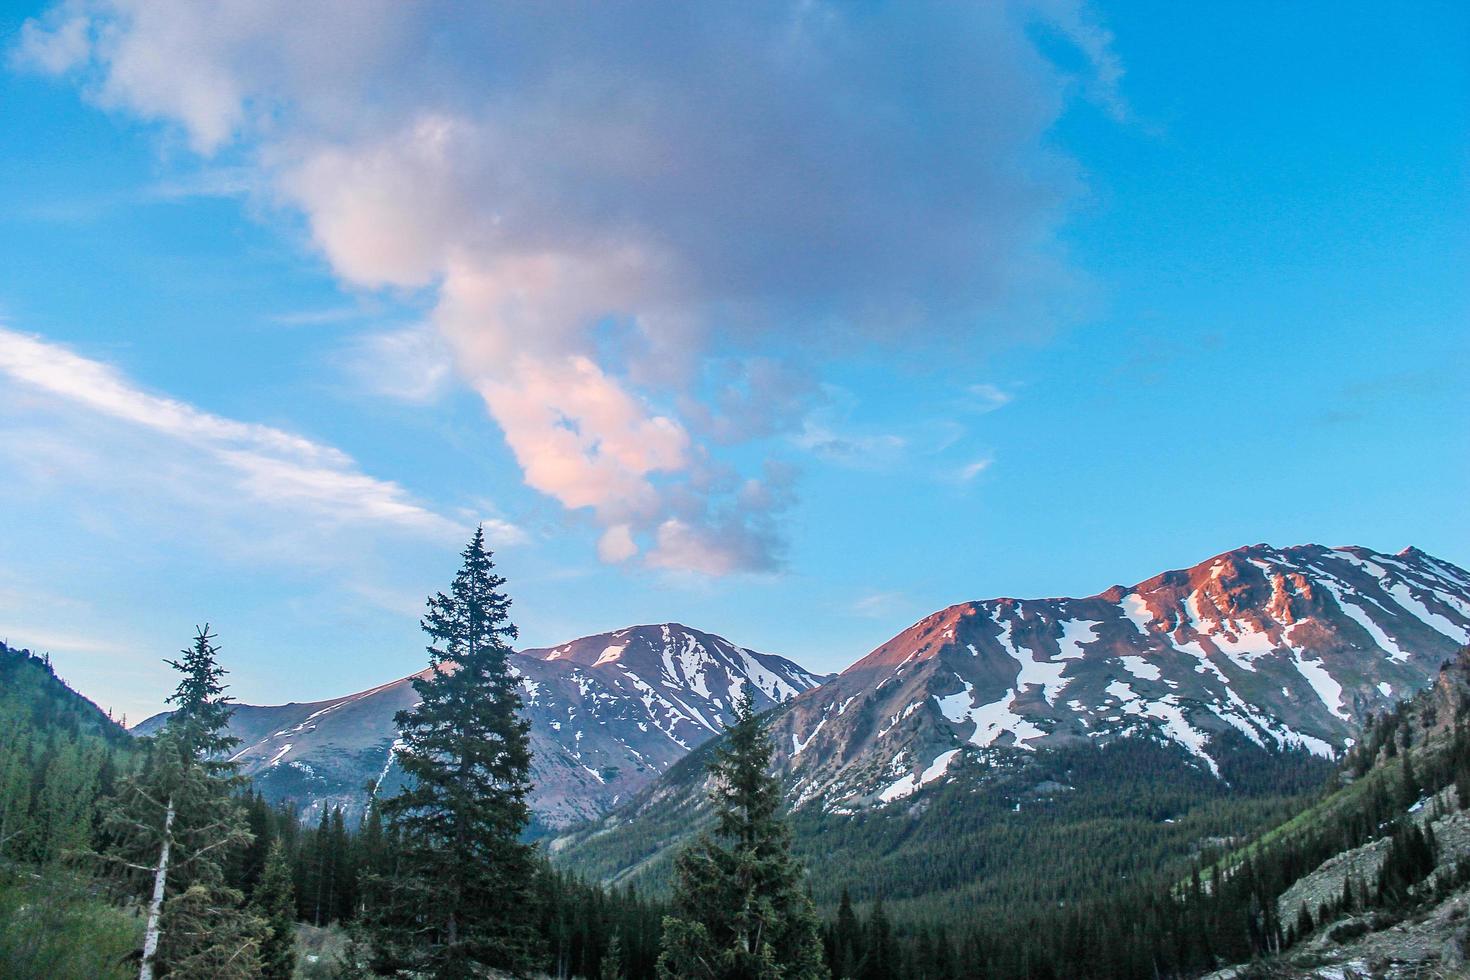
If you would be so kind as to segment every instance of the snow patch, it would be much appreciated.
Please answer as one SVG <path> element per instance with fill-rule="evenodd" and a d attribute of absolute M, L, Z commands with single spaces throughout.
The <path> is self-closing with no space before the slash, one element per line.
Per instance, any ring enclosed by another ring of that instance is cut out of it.
<path fill-rule="evenodd" d="M 1381 649 L 1387 651 L 1390 659 L 1396 662 L 1408 662 L 1409 654 L 1400 648 L 1395 640 L 1389 637 L 1380 626 L 1369 617 L 1365 609 L 1347 600 L 1342 590 L 1337 583 L 1323 579 L 1321 583 L 1333 596 L 1342 612 L 1360 625 Z"/>
<path fill-rule="evenodd" d="M 1059 659 L 1083 659 L 1085 655 L 1081 645 L 1097 641 L 1096 628 L 1103 624 L 1099 621 L 1083 620 L 1073 620 L 1061 622 L 1063 633 L 1058 642 L 1060 650 Z"/>
<path fill-rule="evenodd" d="M 621 657 L 627 646 L 627 643 L 607 646 L 592 666 L 595 668 L 610 663 L 617 662 Z"/>
<path fill-rule="evenodd" d="M 1140 634 L 1146 637 L 1150 635 L 1148 627 L 1154 620 L 1154 615 L 1149 609 L 1146 601 L 1140 594 L 1132 593 L 1123 597 L 1119 605 L 1124 615 L 1134 626 Z"/>
<path fill-rule="evenodd" d="M 1159 680 L 1162 675 L 1158 666 L 1149 662 L 1146 658 L 1139 656 L 1122 656 L 1118 658 L 1128 672 L 1139 679 L 1155 681 Z"/>

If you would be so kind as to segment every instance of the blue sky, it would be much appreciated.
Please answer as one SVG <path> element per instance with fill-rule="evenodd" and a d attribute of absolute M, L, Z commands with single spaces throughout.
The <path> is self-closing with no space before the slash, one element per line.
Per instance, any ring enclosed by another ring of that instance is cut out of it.
<path fill-rule="evenodd" d="M 447 581 L 469 527 L 488 522 L 526 643 L 545 644 L 637 622 L 677 620 L 835 671 L 937 607 L 989 596 L 1089 594 L 1249 542 L 1409 545 L 1470 565 L 1466 508 L 1470 278 L 1470 16 L 1462 5 L 1239 5 L 1078 4 L 698 7 L 653 19 L 647 7 L 583 8 L 553 23 L 517 9 L 416 5 L 255 3 L 207 17 L 202 6 L 88 2 L 4 6 L 0 34 L 0 636 L 52 653 L 63 677 L 132 719 L 157 708 L 172 683 L 162 662 L 205 619 L 218 629 L 238 697 L 256 704 L 334 696 L 418 669 L 421 597 Z"/>

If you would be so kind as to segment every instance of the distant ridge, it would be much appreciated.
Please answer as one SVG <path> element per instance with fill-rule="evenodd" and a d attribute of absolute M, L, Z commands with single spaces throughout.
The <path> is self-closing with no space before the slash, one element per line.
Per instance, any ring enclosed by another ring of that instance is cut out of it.
<path fill-rule="evenodd" d="M 742 648 L 720 637 L 675 623 L 637 626 L 578 639 L 555 647 L 523 650 L 511 658 L 532 727 L 533 773 L 532 810 L 540 827 L 556 828 L 599 815 L 645 786 L 691 749 L 722 731 L 734 698 L 749 684 L 760 707 L 769 707 L 818 685 L 823 679 L 785 658 Z M 409 676 L 359 693 L 321 702 L 267 706 L 240 705 L 230 727 L 243 744 L 235 759 L 269 797 L 296 802 L 310 814 L 323 805 L 341 805 L 356 813 L 366 800 L 365 784 L 392 789 L 398 776 L 391 755 L 395 734 L 393 714 L 418 702 Z M 144 734 L 157 728 L 167 715 L 158 715 L 136 728 Z"/>

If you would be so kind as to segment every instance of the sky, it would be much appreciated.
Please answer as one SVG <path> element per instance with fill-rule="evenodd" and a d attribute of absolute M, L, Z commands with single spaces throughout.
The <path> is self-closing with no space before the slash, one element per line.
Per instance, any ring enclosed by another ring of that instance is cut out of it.
<path fill-rule="evenodd" d="M 679 621 L 826 672 L 839 670 L 932 610 L 986 596 L 1088 595 L 1253 542 L 1416 547 L 1470 566 L 1470 398 L 1470 8 L 1458 3 L 1144 4 L 1043 0 L 1009 3 L 486 4 L 6 0 L 0 12 L 0 640 L 49 653 L 65 680 L 132 723 L 160 708 L 174 681 L 163 662 L 209 622 L 238 699 L 252 704 L 315 700 L 363 689 L 421 668 L 423 596 L 447 585 L 471 529 L 484 523 L 528 647 L 639 623 Z"/>

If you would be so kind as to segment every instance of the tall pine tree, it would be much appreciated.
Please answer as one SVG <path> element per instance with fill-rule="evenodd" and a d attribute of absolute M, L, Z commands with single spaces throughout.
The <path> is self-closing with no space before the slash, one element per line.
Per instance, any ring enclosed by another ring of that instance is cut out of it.
<path fill-rule="evenodd" d="M 710 767 L 716 782 L 711 797 L 716 809 L 715 833 L 703 836 L 680 854 L 676 864 L 674 914 L 665 919 L 663 952 L 657 965 L 662 980 L 812 980 L 828 976 L 814 910 L 803 885 L 804 869 L 790 854 L 790 831 L 781 813 L 782 798 L 780 784 L 769 772 L 773 745 L 747 688 Z"/>
<path fill-rule="evenodd" d="M 141 980 L 175 971 L 180 975 L 251 976 L 258 974 L 259 922 L 239 908 L 244 896 L 225 885 L 223 868 L 232 851 L 251 842 L 242 807 L 234 795 L 241 781 L 227 755 L 238 742 L 225 731 L 232 711 L 213 639 L 206 625 L 178 661 L 166 661 L 182 674 L 176 693 L 167 700 L 176 707 L 164 729 L 152 743 L 142 769 L 124 783 L 106 824 L 112 845 L 105 857 L 141 880 L 148 896 L 145 934 L 139 974 Z"/>
<path fill-rule="evenodd" d="M 517 633 L 508 615 L 510 604 L 480 528 L 462 553 L 463 563 L 448 592 L 431 596 L 422 627 L 429 637 L 430 672 L 413 683 L 422 703 L 396 716 L 400 740 L 397 758 L 406 778 L 400 794 L 381 802 L 381 810 L 397 840 L 395 866 L 379 878 L 369 917 L 377 970 L 394 974 L 456 979 L 482 975 L 486 966 L 523 974 L 536 965 L 538 954 L 533 903 L 534 849 L 520 839 L 529 819 L 529 724 L 520 717 L 521 699 L 507 660 Z"/>

